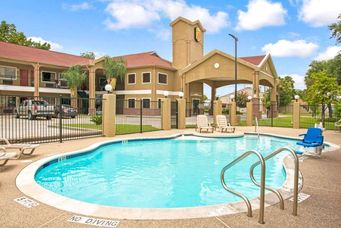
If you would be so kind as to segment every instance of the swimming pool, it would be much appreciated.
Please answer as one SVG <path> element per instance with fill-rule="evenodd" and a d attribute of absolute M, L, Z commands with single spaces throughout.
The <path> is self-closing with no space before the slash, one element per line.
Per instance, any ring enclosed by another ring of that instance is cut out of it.
<path fill-rule="evenodd" d="M 151 139 L 120 141 L 104 144 L 94 149 L 80 153 L 58 158 L 50 161 L 39 168 L 35 175 L 35 181 L 44 188 L 57 194 L 76 200 L 93 204 L 125 208 L 183 208 L 224 204 L 231 202 L 241 201 L 241 199 L 225 191 L 220 182 L 220 171 L 226 164 L 247 150 L 256 150 L 265 155 L 280 147 L 287 146 L 296 148 L 296 140 L 267 136 L 260 136 L 246 135 L 241 137 L 227 138 L 206 138 L 190 136 L 183 136 L 167 139 Z M 229 185 L 251 198 L 257 197 L 259 193 L 259 188 L 253 185 L 249 177 L 249 168 L 252 161 L 258 161 L 252 156 L 242 161 L 226 173 L 226 180 Z M 267 161 L 266 182 L 267 186 L 278 188 L 284 183 L 286 176 L 282 161 L 284 154 Z M 259 169 L 255 169 L 255 179 L 259 179 L 260 174 Z"/>

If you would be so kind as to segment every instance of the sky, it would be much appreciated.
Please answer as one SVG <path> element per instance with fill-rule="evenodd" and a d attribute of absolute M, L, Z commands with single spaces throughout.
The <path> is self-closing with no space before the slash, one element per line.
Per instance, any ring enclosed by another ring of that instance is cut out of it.
<path fill-rule="evenodd" d="M 170 22 L 179 16 L 185 17 L 191 20 L 200 20 L 207 31 L 205 35 L 205 54 L 214 49 L 218 49 L 230 54 L 234 54 L 234 44 L 228 34 L 232 33 L 238 37 L 238 56 L 262 55 L 268 53 L 272 55 L 279 76 L 290 75 L 294 78 L 296 89 L 305 89 L 304 76 L 311 61 L 331 59 L 341 50 L 341 46 L 336 45 L 335 39 L 330 39 L 330 32 L 327 26 L 336 21 L 337 16 L 341 11 L 341 0 L 223 0 L 67 0 L 1 0 L 0 19 L 16 25 L 18 30 L 23 32 L 29 37 L 36 41 L 46 41 L 51 44 L 52 50 L 74 54 L 90 51 L 94 52 L 96 56 L 109 55 L 114 56 L 149 51 L 155 51 L 165 59 L 172 60 L 171 33 Z M 217 94 L 221 95 L 231 91 L 232 87 L 217 90 Z M 209 93 L 209 88 L 205 86 L 205 93 Z"/>

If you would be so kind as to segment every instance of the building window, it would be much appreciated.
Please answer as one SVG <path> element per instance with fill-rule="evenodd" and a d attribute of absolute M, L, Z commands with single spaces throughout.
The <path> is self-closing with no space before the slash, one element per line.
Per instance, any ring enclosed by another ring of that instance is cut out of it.
<path fill-rule="evenodd" d="M 168 83 L 167 80 L 168 75 L 163 73 L 158 73 L 158 83 L 161 84 L 167 84 Z"/>
<path fill-rule="evenodd" d="M 128 108 L 135 108 L 135 99 L 128 99 Z"/>
<path fill-rule="evenodd" d="M 151 73 L 149 72 L 145 73 L 142 73 L 142 83 L 145 84 L 151 83 Z"/>
<path fill-rule="evenodd" d="M 136 74 L 134 73 L 130 73 L 132 74 L 128 74 L 128 84 L 136 84 Z"/>
<path fill-rule="evenodd" d="M 145 98 L 142 100 L 143 104 L 143 108 L 149 109 L 150 107 L 150 99 L 149 98 Z"/>
<path fill-rule="evenodd" d="M 105 91 L 105 87 L 107 83 L 107 79 L 105 78 L 99 78 L 99 87 L 100 91 Z"/>
<path fill-rule="evenodd" d="M 17 69 L 14 67 L 10 67 L 0 66 L 0 77 L 1 79 L 10 80 L 16 80 L 17 76 Z"/>
<path fill-rule="evenodd" d="M 161 109 L 162 101 L 159 97 L 158 102 L 158 109 Z"/>
<path fill-rule="evenodd" d="M 41 78 L 43 79 L 40 79 L 44 82 L 53 83 L 55 83 L 56 75 L 56 73 L 54 72 L 48 72 L 45 71 L 41 72 Z"/>

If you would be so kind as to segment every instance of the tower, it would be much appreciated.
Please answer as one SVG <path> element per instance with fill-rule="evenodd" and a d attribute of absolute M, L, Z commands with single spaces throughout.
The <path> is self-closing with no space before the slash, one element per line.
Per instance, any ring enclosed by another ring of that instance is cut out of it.
<path fill-rule="evenodd" d="M 201 59 L 203 56 L 204 33 L 206 31 L 198 20 L 193 22 L 183 17 L 179 17 L 171 23 L 172 29 L 172 46 L 173 66 L 177 69 L 182 69 L 197 60 Z"/>

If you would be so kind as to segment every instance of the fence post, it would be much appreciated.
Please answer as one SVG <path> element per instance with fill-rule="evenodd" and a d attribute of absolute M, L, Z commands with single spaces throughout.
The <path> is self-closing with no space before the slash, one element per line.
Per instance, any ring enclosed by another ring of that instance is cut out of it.
<path fill-rule="evenodd" d="M 171 100 L 168 98 L 164 98 L 160 101 L 162 101 L 161 110 L 161 128 L 164 130 L 170 130 L 171 128 Z"/>
<path fill-rule="evenodd" d="M 216 124 L 216 117 L 217 115 L 221 115 L 222 113 L 222 104 L 221 100 L 217 100 L 213 101 L 213 123 Z"/>
<path fill-rule="evenodd" d="M 253 103 L 251 99 L 250 101 L 246 103 L 246 110 L 247 108 L 246 113 L 247 114 L 246 121 L 246 125 L 248 126 L 252 126 L 253 124 Z"/>
<path fill-rule="evenodd" d="M 178 123 L 178 129 L 185 129 L 186 127 L 186 100 L 183 98 L 179 98 L 177 99 L 178 107 L 178 119 L 177 117 Z"/>
<path fill-rule="evenodd" d="M 63 113 L 62 106 L 62 97 L 60 94 L 59 101 L 59 108 L 58 113 L 59 111 L 59 117 L 58 115 L 59 119 L 59 142 L 62 143 L 62 111 Z"/>
<path fill-rule="evenodd" d="M 236 111 L 237 107 L 236 106 L 236 102 L 234 101 L 232 101 L 230 105 L 229 115 L 230 117 L 230 123 L 232 126 L 236 126 L 237 124 L 237 116 Z"/>
<path fill-rule="evenodd" d="M 102 112 L 102 117 L 103 135 L 106 137 L 111 137 L 115 136 L 116 130 L 116 95 L 114 94 L 104 94 L 103 96 L 102 105 L 103 103 Z"/>
<path fill-rule="evenodd" d="M 294 101 L 293 102 L 293 117 L 292 115 L 293 127 L 295 129 L 299 129 L 300 127 L 300 103 L 298 99 Z"/>
<path fill-rule="evenodd" d="M 143 133 L 143 99 L 141 99 L 140 102 L 140 133 Z"/>

